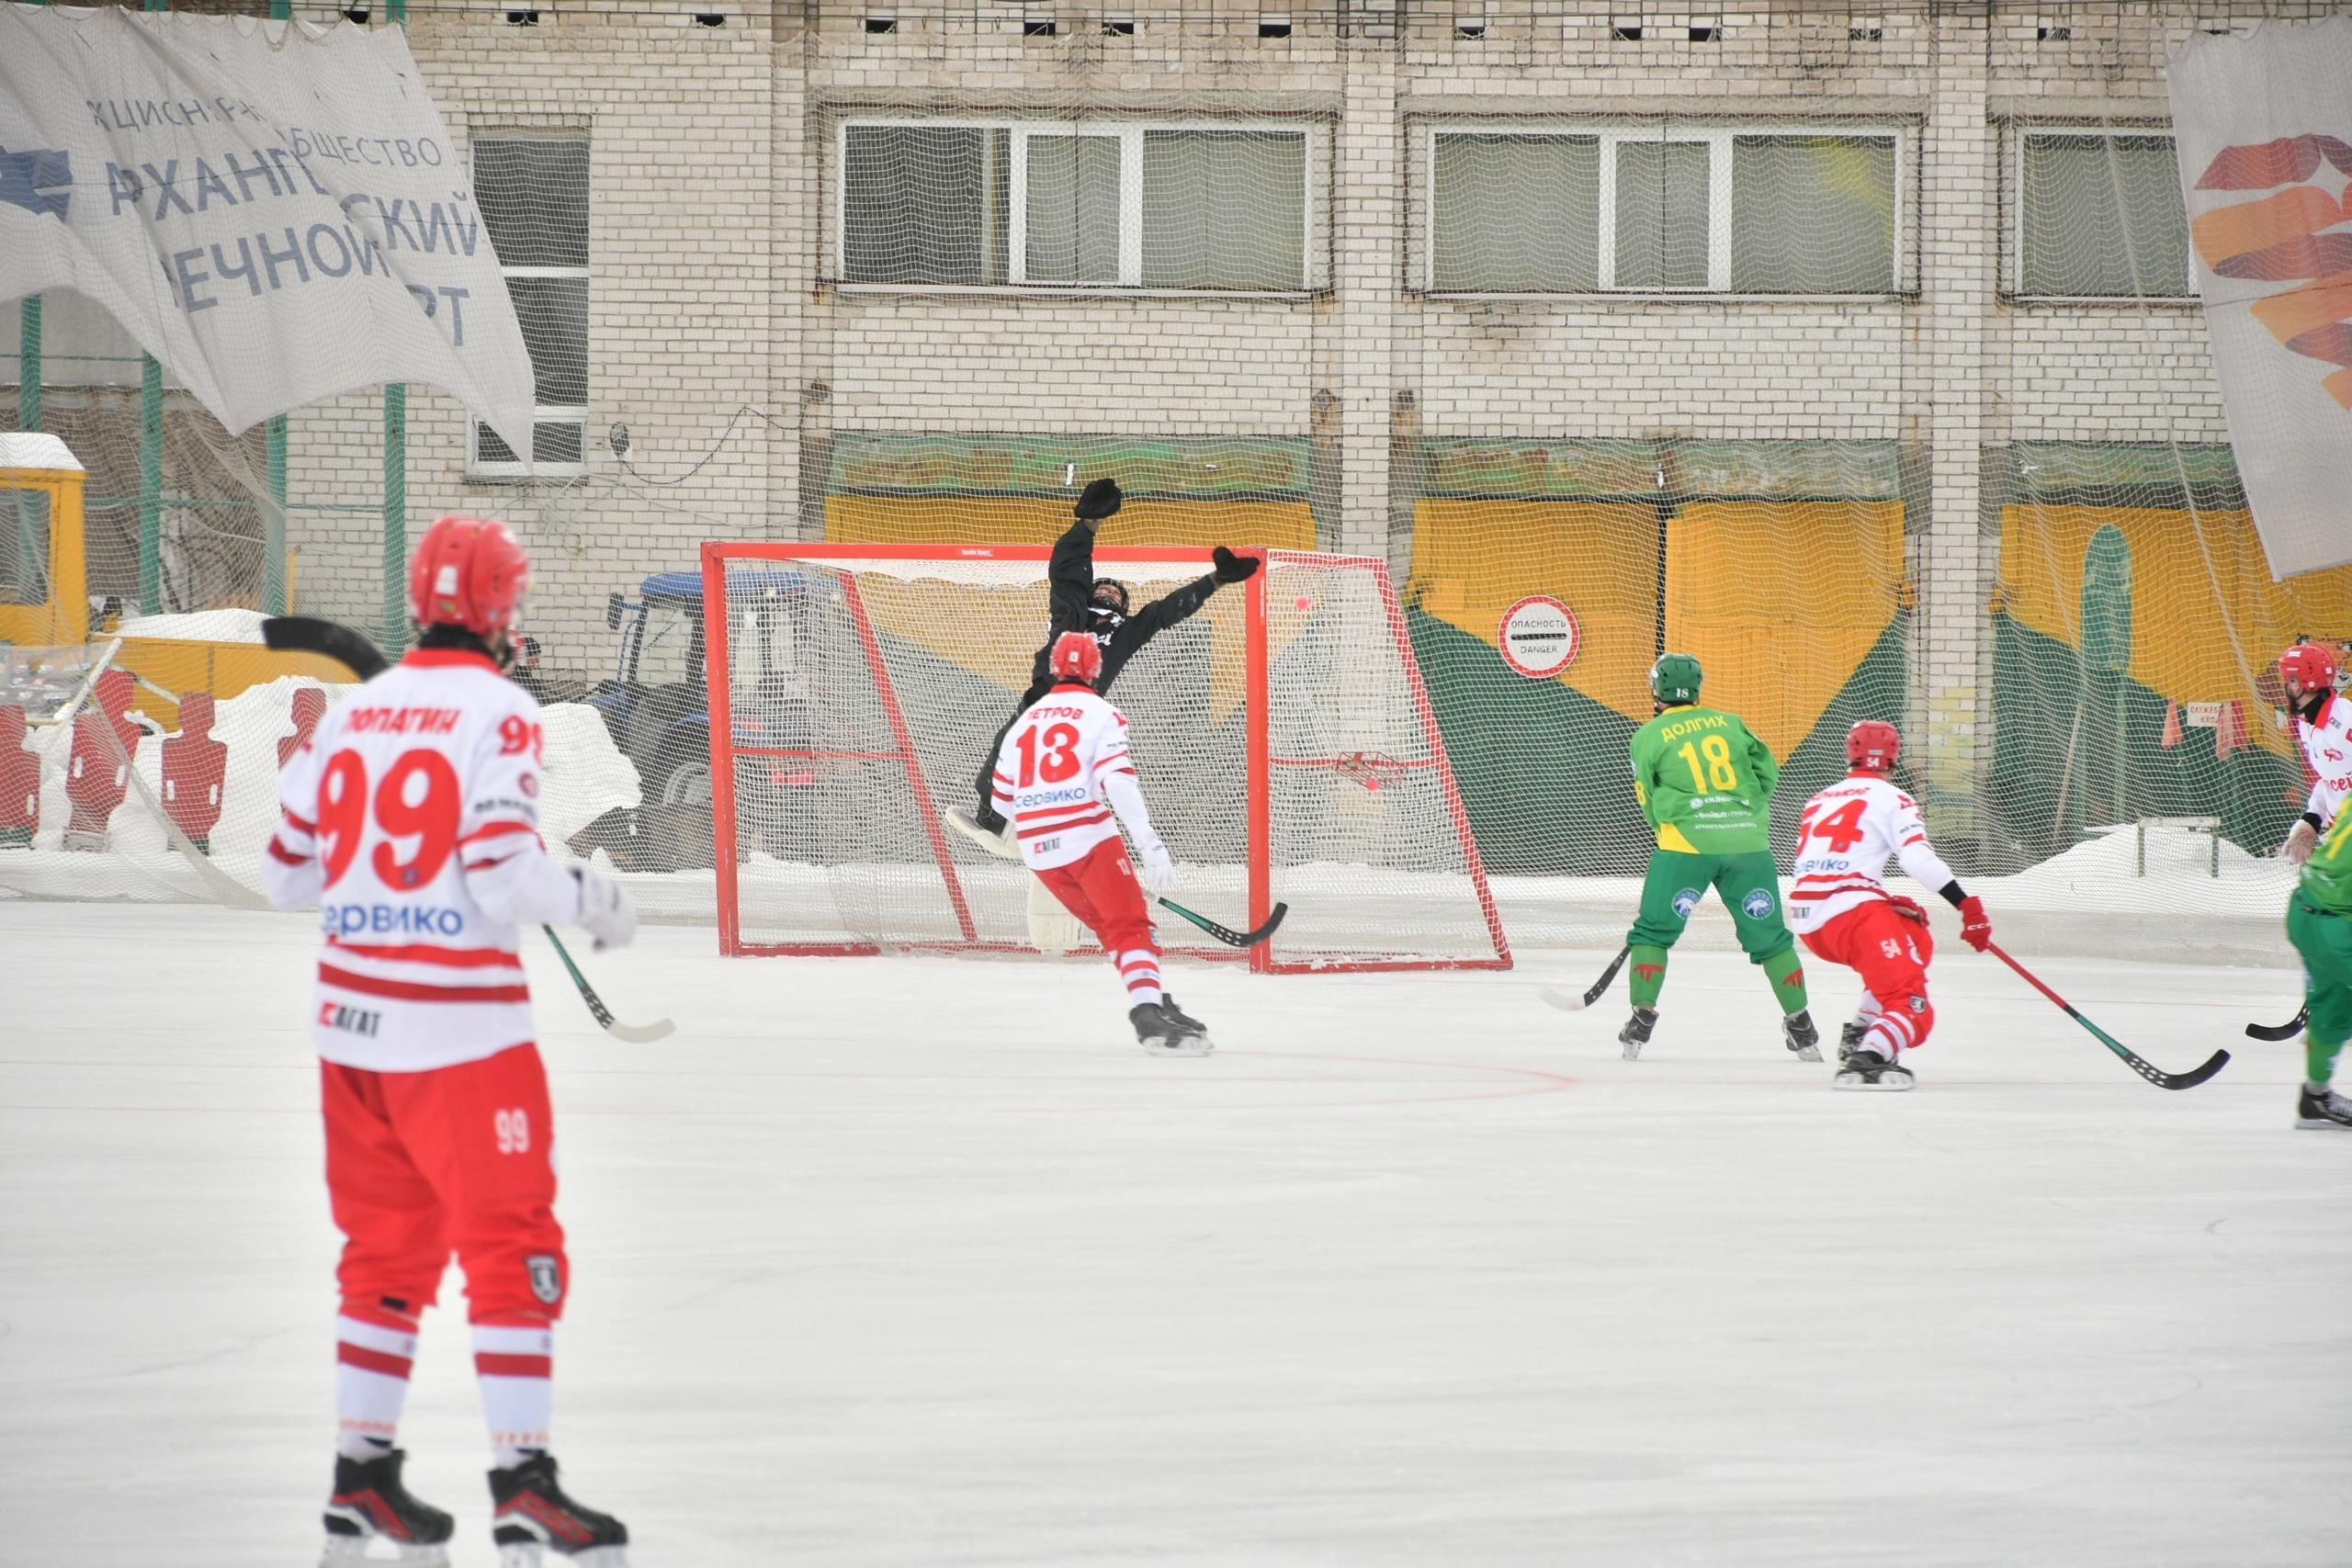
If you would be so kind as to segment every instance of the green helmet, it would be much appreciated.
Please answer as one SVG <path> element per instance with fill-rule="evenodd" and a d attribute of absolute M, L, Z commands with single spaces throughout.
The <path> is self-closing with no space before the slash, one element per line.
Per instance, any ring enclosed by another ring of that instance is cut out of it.
<path fill-rule="evenodd" d="M 1703 675 L 1699 661 L 1692 656 L 1682 653 L 1665 653 L 1653 665 L 1649 678 L 1650 689 L 1655 699 L 1661 704 L 1686 704 L 1697 702 Z"/>

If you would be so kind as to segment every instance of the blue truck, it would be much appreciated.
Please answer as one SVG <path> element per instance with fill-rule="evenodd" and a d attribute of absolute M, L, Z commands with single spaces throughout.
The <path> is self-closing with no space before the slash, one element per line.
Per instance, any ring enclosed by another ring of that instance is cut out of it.
<path fill-rule="evenodd" d="M 713 864 L 712 795 L 703 578 L 699 572 L 669 572 L 645 577 L 635 599 L 615 591 L 606 603 L 606 625 L 619 634 L 616 672 L 584 699 L 600 713 L 616 747 L 636 767 L 642 793 L 640 807 L 607 812 L 571 840 L 582 852 L 602 846 L 623 870 L 666 871 Z M 810 748 L 812 701 L 798 649 L 810 581 L 797 570 L 746 570 L 728 577 L 729 703 L 738 744 L 787 750 Z M 739 857 L 759 847 L 787 859 L 813 820 L 815 802 L 793 797 L 799 791 L 822 788 L 821 771 L 812 763 L 760 757 L 739 759 L 736 778 L 741 836 Z"/>

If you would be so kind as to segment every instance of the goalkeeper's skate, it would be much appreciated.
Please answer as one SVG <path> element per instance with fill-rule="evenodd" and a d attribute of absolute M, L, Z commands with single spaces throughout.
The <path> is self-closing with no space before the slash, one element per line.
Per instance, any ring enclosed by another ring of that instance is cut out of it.
<path fill-rule="evenodd" d="M 1914 1087 L 1913 1076 L 1907 1068 L 1888 1059 L 1873 1050 L 1858 1049 L 1842 1061 L 1833 1079 L 1833 1087 L 1841 1089 L 1872 1089 L 1885 1091 L 1907 1090 Z"/>
<path fill-rule="evenodd" d="M 1819 1032 L 1805 1009 L 1793 1013 L 1785 1014 L 1783 1020 L 1784 1041 L 1786 1047 L 1799 1062 L 1818 1063 L 1823 1060 L 1819 1045 Z"/>
<path fill-rule="evenodd" d="M 325 1541 L 321 1568 L 339 1568 L 370 1562 L 397 1562 L 406 1568 L 447 1568 L 446 1546 L 455 1529 L 452 1517 L 409 1494 L 401 1477 L 405 1451 L 395 1448 L 366 1462 L 338 1454 L 331 1499 L 323 1513 Z M 369 1540 L 383 1540 L 396 1548 L 394 1558 L 368 1557 Z"/>
<path fill-rule="evenodd" d="M 959 806 L 950 808 L 942 815 L 944 823 L 964 838 L 991 855 L 1007 860 L 1019 860 L 1021 855 L 1017 841 L 1012 838 L 1012 824 L 1008 819 L 999 818 L 1000 829 L 993 830 L 981 822 L 970 807 Z"/>
<path fill-rule="evenodd" d="M 1130 1020 L 1136 1029 L 1139 1044 L 1149 1054 L 1157 1055 L 1205 1056 L 1214 1049 L 1202 1022 L 1182 1012 L 1170 996 L 1165 998 L 1158 1004 L 1140 1004 L 1130 1010 Z"/>
<path fill-rule="evenodd" d="M 500 1551 L 500 1568 L 541 1568 L 546 1551 L 568 1558 L 582 1568 L 627 1568 L 628 1529 L 617 1519 L 589 1509 L 569 1497 L 559 1485 L 556 1461 L 549 1454 L 538 1453 L 520 1466 L 491 1470 L 488 1477 L 493 1499 L 493 1535 Z"/>
<path fill-rule="evenodd" d="M 1657 1009 L 1635 1007 L 1627 1021 L 1619 1032 L 1623 1059 L 1629 1061 L 1637 1060 L 1643 1048 L 1649 1041 L 1657 1018 Z"/>

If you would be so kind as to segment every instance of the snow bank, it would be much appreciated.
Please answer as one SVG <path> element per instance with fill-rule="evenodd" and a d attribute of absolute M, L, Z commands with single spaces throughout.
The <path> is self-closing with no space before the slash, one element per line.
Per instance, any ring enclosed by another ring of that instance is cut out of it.
<path fill-rule="evenodd" d="M 231 608 L 138 617 L 122 621 L 108 637 L 178 639 L 261 645 L 264 641 L 261 626 L 265 616 L 260 611 Z"/>
<path fill-rule="evenodd" d="M 25 749 L 42 753 L 40 823 L 31 852 L 0 849 L 0 886 L 35 897 L 174 900 L 209 897 L 202 884 L 170 849 L 164 824 L 132 790 L 110 818 L 107 848 L 100 852 L 65 852 L 62 840 L 72 811 L 65 789 L 72 743 L 69 733 L 37 728 L 28 735 Z M 332 705 L 358 688 L 288 675 L 253 687 L 218 705 L 212 734 L 227 747 L 220 817 L 209 837 L 213 864 L 250 889 L 259 889 L 261 856 L 277 821 L 278 742 L 295 733 L 292 706 L 298 692 L 319 689 Z M 545 710 L 547 788 L 542 798 L 543 834 L 552 851 L 565 854 L 564 840 L 610 809 L 638 805 L 641 793 L 634 768 L 612 743 L 600 716 L 583 705 L 558 705 Z M 133 753 L 138 776 L 159 804 L 163 798 L 162 737 L 141 734 Z"/>

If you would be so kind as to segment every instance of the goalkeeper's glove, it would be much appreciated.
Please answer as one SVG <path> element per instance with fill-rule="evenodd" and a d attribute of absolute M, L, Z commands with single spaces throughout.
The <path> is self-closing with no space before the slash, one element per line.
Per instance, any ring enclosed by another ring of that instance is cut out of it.
<path fill-rule="evenodd" d="M 1124 498 L 1116 480 L 1107 476 L 1091 480 L 1081 493 L 1076 504 L 1075 514 L 1078 519 L 1097 524 L 1118 512 L 1122 506 Z"/>
<path fill-rule="evenodd" d="M 1213 552 L 1215 579 L 1220 583 L 1237 582 L 1247 580 L 1257 572 L 1262 564 L 1261 558 L 1254 557 L 1239 557 L 1225 546 L 1217 546 Z"/>

